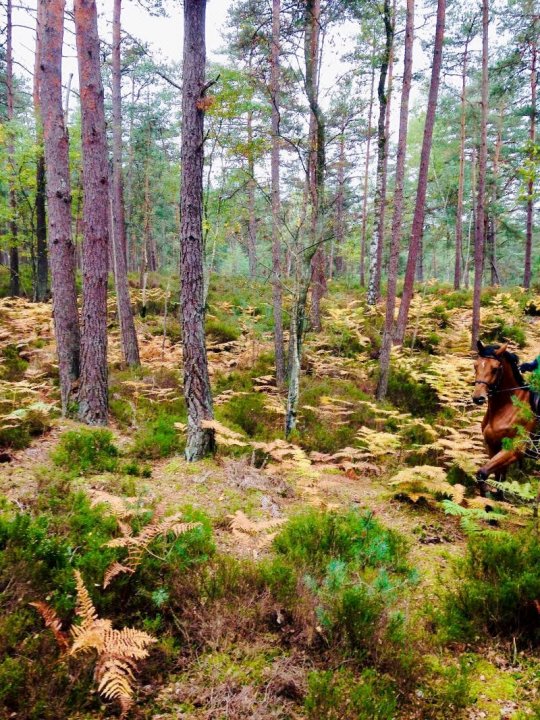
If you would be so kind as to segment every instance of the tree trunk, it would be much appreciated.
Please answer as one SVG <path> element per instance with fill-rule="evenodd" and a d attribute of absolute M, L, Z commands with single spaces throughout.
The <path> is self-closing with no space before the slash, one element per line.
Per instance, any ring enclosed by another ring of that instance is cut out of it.
<path fill-rule="evenodd" d="M 114 0 L 112 58 L 112 110 L 113 156 L 112 191 L 111 201 L 112 209 L 112 256 L 117 298 L 118 315 L 124 356 L 128 366 L 136 366 L 140 364 L 138 344 L 130 298 L 127 274 L 127 259 L 122 162 L 122 123 L 121 90 L 121 0 Z"/>
<path fill-rule="evenodd" d="M 109 173 L 103 90 L 100 71 L 100 47 L 97 24 L 96 0 L 74 0 L 74 15 L 78 57 L 82 136 L 82 174 L 84 195 L 83 206 L 83 243 L 82 254 L 83 276 L 82 332 L 81 339 L 81 385 L 79 399 L 79 416 L 82 421 L 92 425 L 106 425 L 108 420 L 107 353 L 107 293 L 109 226 Z"/>
<path fill-rule="evenodd" d="M 462 67 L 460 105 L 460 138 L 459 171 L 458 194 L 456 212 L 455 245 L 454 284 L 454 289 L 459 289 L 461 285 L 463 244 L 463 209 L 465 166 L 466 117 L 467 91 L 467 70 L 469 43 L 471 38 L 472 28 L 471 24 L 471 29 L 467 35 L 463 54 Z"/>
<path fill-rule="evenodd" d="M 335 242 L 330 265 L 330 277 L 332 277 L 335 268 L 336 274 L 341 275 L 344 271 L 343 249 L 345 238 L 345 168 L 346 162 L 345 149 L 345 127 L 342 127 L 339 139 L 339 157 L 337 171 L 337 187 L 335 223 Z"/>
<path fill-rule="evenodd" d="M 526 240 L 524 270 L 524 287 L 529 290 L 531 282 L 531 266 L 532 246 L 534 227 L 533 228 L 534 198 L 534 175 L 532 167 L 534 163 L 534 158 L 536 150 L 536 118 L 537 96 L 537 49 L 536 34 L 534 32 L 530 47 L 531 56 L 530 73 L 531 107 L 530 114 L 529 137 L 529 151 L 531 159 L 531 167 L 529 170 L 529 178 L 527 184 L 526 236 Z M 536 20 L 533 20 L 533 28 L 536 28 Z"/>
<path fill-rule="evenodd" d="M 250 110 L 247 115 L 248 169 L 248 179 L 247 183 L 248 199 L 248 252 L 249 274 L 250 278 L 255 278 L 257 273 L 256 231 L 255 202 L 255 166 L 253 152 L 253 112 Z"/>
<path fill-rule="evenodd" d="M 312 307 L 311 317 L 313 328 L 317 331 L 321 329 L 320 302 L 326 291 L 325 255 L 322 234 L 322 227 L 325 157 L 325 122 L 322 110 L 319 104 L 319 49 L 321 14 L 321 0 L 306 0 L 304 19 L 305 27 L 304 44 L 305 66 L 305 86 L 310 108 L 309 139 L 309 150 L 307 174 L 307 185 L 310 202 L 311 218 L 311 233 L 310 244 L 317 246 L 312 259 Z"/>
<path fill-rule="evenodd" d="M 6 11 L 7 15 L 6 20 L 6 80 L 7 102 L 7 119 L 9 124 L 7 142 L 7 153 L 9 168 L 9 181 L 8 179 L 10 216 L 9 226 L 10 230 L 10 296 L 17 296 L 21 294 L 20 285 L 18 241 L 17 200 L 14 180 L 15 168 L 14 129 L 12 124 L 14 119 L 13 57 L 12 42 L 12 0 L 7 0 Z"/>
<path fill-rule="evenodd" d="M 488 229 L 488 233 L 490 252 L 491 285 L 500 285 L 500 278 L 497 263 L 497 248 L 498 216 L 497 207 L 499 199 L 499 186 L 498 188 L 501 151 L 502 147 L 502 136 L 504 121 L 505 104 L 502 101 L 499 108 L 497 131 L 493 161 L 493 171 L 492 190 L 491 195 L 493 208 L 489 218 Z"/>
<path fill-rule="evenodd" d="M 360 251 L 361 255 L 360 260 L 360 283 L 361 287 L 365 287 L 365 261 L 367 238 L 367 218 L 368 220 L 367 204 L 370 157 L 374 96 L 375 76 L 375 67 L 374 63 L 375 51 L 375 45 L 374 44 L 371 59 L 372 66 L 370 90 L 370 97 L 368 113 L 368 124 L 366 150 L 363 185 L 362 212 L 361 247 Z"/>
<path fill-rule="evenodd" d="M 479 158 L 478 165 L 477 204 L 475 230 L 474 255 L 475 264 L 473 298 L 473 309 L 471 335 L 471 349 L 476 350 L 480 327 L 480 312 L 481 294 L 484 260 L 485 216 L 487 153 L 488 93 L 489 89 L 488 66 L 488 35 L 489 13 L 488 0 L 482 0 L 482 70 L 481 93 L 481 120 Z"/>
<path fill-rule="evenodd" d="M 37 302 L 45 302 L 48 297 L 48 270 L 47 247 L 47 227 L 45 201 L 46 191 L 45 164 L 43 142 L 43 132 L 40 101 L 40 79 L 39 66 L 41 55 L 42 36 L 44 31 L 43 22 L 43 7 L 39 2 L 37 7 L 35 59 L 33 85 L 33 99 L 36 124 L 36 144 L 37 148 L 36 163 L 36 194 L 35 199 L 37 271 L 34 297 Z"/>
<path fill-rule="evenodd" d="M 388 103 L 388 96 L 386 87 L 388 71 L 392 50 L 394 29 L 391 8 L 389 0 L 384 0 L 385 49 L 382 56 L 378 87 L 379 113 L 377 136 L 377 159 L 376 186 L 374 202 L 374 221 L 375 231 L 372 236 L 369 252 L 369 280 L 367 296 L 367 305 L 374 305 L 378 301 L 380 293 L 381 264 L 384 239 L 386 194 L 386 164 L 387 150 L 386 115 Z"/>
<path fill-rule="evenodd" d="M 188 427 L 186 457 L 188 461 L 197 461 L 214 448 L 214 432 L 201 426 L 202 421 L 213 419 L 213 411 L 204 333 L 204 279 L 203 275 L 204 255 L 202 225 L 204 138 L 204 109 L 206 51 L 205 46 L 205 20 L 206 0 L 192 0 L 184 3 L 184 41 L 183 64 L 181 173 L 181 316 L 184 372 L 184 392 L 188 413 Z"/>
<path fill-rule="evenodd" d="M 280 20 L 281 4 L 280 0 L 273 0 L 272 11 L 271 81 L 272 121 L 271 179 L 272 225 L 272 284 L 274 327 L 274 338 L 276 373 L 276 382 L 278 387 L 282 387 L 286 377 L 284 344 L 283 335 L 282 300 L 281 244 L 280 231 L 280 149 L 279 145 L 280 125 L 280 71 L 279 67 L 280 49 Z"/>
<path fill-rule="evenodd" d="M 403 291 L 396 329 L 395 340 L 401 345 L 404 338 L 414 286 L 414 280 L 423 233 L 429 162 L 435 118 L 442 60 L 442 48 L 444 36 L 446 0 L 438 0 L 437 9 L 437 16 L 432 69 L 421 154 L 415 207 L 412 226 L 410 244 Z"/>
<path fill-rule="evenodd" d="M 404 202 L 404 184 L 408 126 L 409 103 L 412 78 L 414 35 L 414 0 L 407 0 L 404 59 L 404 69 L 401 99 L 395 182 L 394 197 L 394 210 L 392 222 L 391 241 L 388 275 L 385 322 L 383 337 L 379 361 L 380 374 L 376 394 L 379 401 L 385 398 L 388 386 L 392 341 L 394 333 L 394 320 L 396 300 L 397 281 Z"/>
<path fill-rule="evenodd" d="M 48 233 L 52 286 L 53 314 L 58 357 L 62 412 L 66 414 L 72 391 L 79 377 L 80 349 L 80 337 L 75 276 L 75 255 L 71 237 L 71 198 L 68 136 L 65 128 L 62 98 L 61 72 L 65 0 L 38 0 L 43 13 L 43 27 L 41 57 L 39 64 L 41 111 L 42 115 L 46 169 L 46 181 L 48 208 Z"/>

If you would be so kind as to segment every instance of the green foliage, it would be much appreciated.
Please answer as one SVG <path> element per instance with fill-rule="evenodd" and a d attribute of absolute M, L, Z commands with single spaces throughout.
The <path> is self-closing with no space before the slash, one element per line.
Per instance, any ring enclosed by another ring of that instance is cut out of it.
<path fill-rule="evenodd" d="M 527 341 L 524 329 L 518 322 L 518 318 L 511 324 L 506 320 L 502 318 L 496 318 L 493 320 L 494 326 L 489 328 L 484 334 L 486 340 L 492 342 L 505 343 L 503 342 L 512 341 L 520 347 L 524 347 Z"/>
<path fill-rule="evenodd" d="M 471 629 L 507 636 L 520 636 L 524 641 L 537 643 L 540 638 L 540 616 L 534 602 L 540 597 L 540 541 L 536 529 L 532 527 L 514 535 L 500 531 L 469 537 L 465 558 L 457 561 L 455 567 L 456 584 L 454 588 L 446 595 L 444 624 L 449 637 L 470 637 Z"/>
<path fill-rule="evenodd" d="M 146 459 L 153 459 L 170 456 L 181 451 L 184 444 L 183 436 L 175 426 L 175 422 L 178 421 L 177 417 L 168 415 L 160 415 L 154 420 L 152 420 L 145 425 L 136 433 L 131 451 L 135 457 Z"/>
<path fill-rule="evenodd" d="M 405 410 L 416 416 L 432 416 L 437 412 L 439 403 L 436 392 L 429 385 L 414 380 L 406 371 L 399 369 L 393 369 L 390 374 L 387 395 L 387 399 L 400 409 Z"/>
<path fill-rule="evenodd" d="M 229 427 L 241 430 L 250 437 L 260 440 L 266 440 L 274 437 L 283 423 L 281 417 L 267 408 L 265 404 L 265 397 L 260 393 L 254 392 L 236 396 L 215 411 L 218 419 L 223 421 Z"/>
<path fill-rule="evenodd" d="M 51 425 L 49 413 L 50 407 L 40 403 L 33 403 L 35 404 L 15 410 L 4 417 L 3 424 L 0 428 L 0 447 L 7 447 L 15 449 L 20 449 L 26 447 L 30 444 L 33 437 L 40 435 L 50 429 Z"/>
<path fill-rule="evenodd" d="M 396 692 L 391 681 L 385 677 L 377 674 L 374 670 L 366 669 L 356 677 L 350 670 L 340 669 L 339 670 L 317 671 L 310 673 L 308 677 L 308 693 L 304 703 L 309 720 L 392 720 L 395 716 L 397 705 Z"/>
<path fill-rule="evenodd" d="M 230 321 L 226 320 L 207 318 L 205 325 L 205 330 L 210 339 L 218 343 L 224 343 L 237 340 L 241 334 L 241 329 Z"/>
<path fill-rule="evenodd" d="M 66 432 L 62 435 L 56 448 L 52 453 L 52 458 L 55 464 L 76 475 L 80 475 L 91 472 L 93 473 L 112 472 L 118 468 L 118 450 L 113 441 L 113 435 L 111 431 L 104 429 L 91 430 L 87 429 Z"/>
<path fill-rule="evenodd" d="M 12 381 L 20 380 L 28 366 L 28 362 L 19 356 L 19 348 L 14 344 L 9 344 L 1 349 L 0 372 L 0 377 L 5 380 Z"/>
<path fill-rule="evenodd" d="M 315 614 L 322 631 L 347 654 L 361 661 L 373 656 L 377 641 L 385 644 L 384 652 L 378 649 L 379 658 L 385 656 L 388 661 L 409 662 L 404 653 L 403 617 L 393 612 L 392 608 L 404 584 L 414 579 L 406 562 L 406 545 L 400 535 L 383 527 L 368 513 L 361 513 L 355 510 L 338 513 L 328 513 L 311 510 L 292 518 L 274 540 L 274 548 L 281 563 L 271 572 L 266 569 L 267 577 L 285 579 L 289 593 L 293 587 L 292 576 L 287 574 L 285 567 L 300 573 L 305 589 L 313 598 Z"/>

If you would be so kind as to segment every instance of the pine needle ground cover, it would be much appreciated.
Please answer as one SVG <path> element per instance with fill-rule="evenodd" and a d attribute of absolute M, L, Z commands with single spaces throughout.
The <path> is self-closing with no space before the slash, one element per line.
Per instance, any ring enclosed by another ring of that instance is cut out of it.
<path fill-rule="evenodd" d="M 539 672 L 537 540 L 529 500 L 537 495 L 532 465 L 513 471 L 506 500 L 477 497 L 472 477 L 484 457 L 478 415 L 469 403 L 473 367 L 468 350 L 470 317 L 461 294 L 433 284 L 414 302 L 407 344 L 393 358 L 395 381 L 384 404 L 372 399 L 377 378 L 376 337 L 383 310 L 367 308 L 356 292 L 337 285 L 324 302 L 324 332 L 307 336 L 298 428 L 287 441 L 283 435 L 284 399 L 274 384 L 269 289 L 214 287 L 209 295 L 209 355 L 216 410 L 217 455 L 195 466 L 186 464 L 182 456 L 186 415 L 181 390 L 181 357 L 174 317 L 163 335 L 166 282 L 149 293 L 146 317 L 137 321 L 143 366 L 134 372 L 123 368 L 112 297 L 110 304 L 111 429 L 95 431 L 59 417 L 49 306 L 6 301 L 1 396 L 6 430 L 19 432 L 35 407 L 44 423 L 2 446 L 10 461 L 1 465 L 0 579 L 2 591 L 0 627 L 0 715 L 24 718 L 99 718 L 122 713 L 141 718 L 359 718 L 536 717 L 535 684 Z M 491 291 L 484 296 L 482 323 L 490 338 L 513 341 L 515 350 L 528 359 L 540 350 L 540 325 L 525 312 L 535 295 Z M 84 586 L 94 610 L 84 647 L 71 651 L 81 622 L 76 606 Z M 504 328 L 511 325 L 524 334 L 508 337 Z"/>

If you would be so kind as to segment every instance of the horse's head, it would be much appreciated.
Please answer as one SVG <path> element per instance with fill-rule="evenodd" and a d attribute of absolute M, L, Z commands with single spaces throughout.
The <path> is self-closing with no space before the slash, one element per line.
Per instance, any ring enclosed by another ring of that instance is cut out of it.
<path fill-rule="evenodd" d="M 500 346 L 484 346 L 480 340 L 477 344 L 478 350 L 478 357 L 474 364 L 475 372 L 475 386 L 472 398 L 474 403 L 478 405 L 486 403 L 488 399 L 489 393 L 497 388 L 500 382 L 503 370 L 502 360 L 507 349 L 507 343 Z"/>

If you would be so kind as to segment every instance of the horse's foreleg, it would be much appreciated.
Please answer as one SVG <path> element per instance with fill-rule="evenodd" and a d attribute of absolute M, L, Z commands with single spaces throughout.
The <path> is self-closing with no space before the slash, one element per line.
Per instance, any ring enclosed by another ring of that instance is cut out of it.
<path fill-rule="evenodd" d="M 522 457 L 523 453 L 517 448 L 512 450 L 502 450 L 495 454 L 477 473 L 476 477 L 480 487 L 480 491 L 483 497 L 487 489 L 486 481 L 490 474 L 494 473 L 499 476 L 505 474 L 508 467 Z"/>

